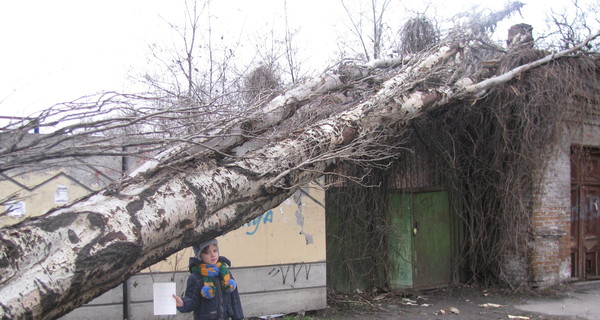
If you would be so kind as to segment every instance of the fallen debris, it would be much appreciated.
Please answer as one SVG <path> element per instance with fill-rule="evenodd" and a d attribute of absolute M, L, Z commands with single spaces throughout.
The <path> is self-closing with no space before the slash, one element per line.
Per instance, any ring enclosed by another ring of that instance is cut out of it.
<path fill-rule="evenodd" d="M 483 303 L 485 304 L 480 304 L 479 307 L 484 308 L 497 308 L 504 307 L 507 305 L 502 305 L 491 303 Z"/>
<path fill-rule="evenodd" d="M 401 302 L 401 303 L 405 305 L 418 306 L 418 303 L 414 300 L 409 299 L 407 298 L 403 298 Z"/>
<path fill-rule="evenodd" d="M 458 308 L 453 307 L 449 307 L 449 308 L 438 310 L 440 311 L 436 312 L 436 315 L 451 314 L 459 314 L 460 312 Z"/>
<path fill-rule="evenodd" d="M 456 307 L 452 307 L 448 309 L 449 312 L 454 314 L 458 314 L 460 313 L 459 309 L 455 308 Z"/>

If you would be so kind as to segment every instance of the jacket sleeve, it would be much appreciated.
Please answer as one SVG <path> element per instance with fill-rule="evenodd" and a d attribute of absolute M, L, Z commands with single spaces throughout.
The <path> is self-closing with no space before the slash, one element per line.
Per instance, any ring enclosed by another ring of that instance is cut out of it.
<path fill-rule="evenodd" d="M 235 320 L 243 319 L 244 317 L 243 310 L 239 293 L 239 282 L 237 287 L 233 292 L 229 293 L 230 297 L 230 301 L 229 301 L 232 313 L 231 318 Z M 225 257 L 221 256 L 220 259 L 221 262 L 225 262 L 228 266 L 231 266 L 231 261 Z M 232 273 L 231 276 L 233 280 L 234 278 L 233 274 Z"/>
<path fill-rule="evenodd" d="M 177 309 L 181 312 L 187 313 L 195 310 L 200 303 L 200 293 L 199 282 L 197 278 L 192 274 L 188 277 L 186 289 L 184 296 L 182 298 L 184 306 Z"/>
<path fill-rule="evenodd" d="M 238 286 L 234 291 L 230 293 L 231 299 L 231 306 L 233 314 L 231 315 L 232 319 L 236 320 L 243 319 L 244 317 L 241 301 L 239 293 L 239 283 Z M 233 274 L 231 274 L 233 280 Z"/>
<path fill-rule="evenodd" d="M 244 317 L 243 311 L 239 294 L 238 288 L 236 288 L 231 294 L 231 305 L 233 312 L 232 319 L 236 320 L 243 319 Z"/>

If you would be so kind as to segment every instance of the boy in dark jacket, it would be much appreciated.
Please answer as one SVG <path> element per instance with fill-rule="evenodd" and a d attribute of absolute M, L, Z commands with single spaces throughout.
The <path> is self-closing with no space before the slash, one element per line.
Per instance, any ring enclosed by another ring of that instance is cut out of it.
<path fill-rule="evenodd" d="M 190 258 L 189 265 L 190 275 L 187 282 L 187 286 L 185 294 L 182 298 L 174 294 L 177 308 L 181 312 L 189 312 L 194 311 L 194 320 L 216 319 L 221 320 L 232 319 L 236 320 L 244 318 L 236 282 L 229 271 L 230 261 L 226 258 L 219 255 L 217 239 L 213 239 L 193 247 L 195 256 Z"/>

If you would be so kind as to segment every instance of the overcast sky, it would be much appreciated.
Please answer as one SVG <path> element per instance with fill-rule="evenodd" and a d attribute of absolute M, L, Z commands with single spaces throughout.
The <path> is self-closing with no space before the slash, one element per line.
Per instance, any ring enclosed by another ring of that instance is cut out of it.
<path fill-rule="evenodd" d="M 22 1 L 0 1 L 0 115 L 13 115 L 24 116 L 55 103 L 72 100 L 87 94 L 108 90 L 129 91 L 131 83 L 130 76 L 141 72 L 146 67 L 150 44 L 168 45 L 172 36 L 167 22 L 180 23 L 184 12 L 184 0 L 87 0 L 20 0 Z M 337 38 L 336 32 L 343 28 L 344 15 L 338 0 L 287 0 L 288 12 L 291 27 L 299 30 L 299 45 L 314 64 L 324 63 L 323 57 L 332 56 Z M 248 39 L 255 30 L 262 30 L 269 25 L 280 23 L 283 9 L 283 0 L 212 0 L 211 10 L 215 17 L 214 24 L 231 32 L 226 36 Z M 525 21 L 534 25 L 534 31 L 540 30 L 544 15 L 550 6 L 561 9 L 563 1 L 555 0 L 523 0 L 527 5 L 523 11 L 524 19 L 515 16 L 509 24 Z M 488 5 L 488 1 L 464 0 L 460 2 L 435 0 L 438 14 L 452 14 L 479 2 Z M 501 5 L 500 0 L 490 5 Z"/>

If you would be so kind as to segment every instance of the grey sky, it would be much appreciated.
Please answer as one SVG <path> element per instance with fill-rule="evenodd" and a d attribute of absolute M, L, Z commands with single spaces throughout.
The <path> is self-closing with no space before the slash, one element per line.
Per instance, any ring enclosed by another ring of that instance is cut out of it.
<path fill-rule="evenodd" d="M 58 102 L 72 100 L 84 95 L 108 90 L 127 91 L 131 83 L 127 76 L 144 69 L 147 63 L 148 45 L 154 43 L 169 45 L 172 35 L 166 21 L 175 22 L 182 20 L 184 9 L 184 0 L 107 0 L 99 1 L 59 0 L 0 1 L 0 39 L 2 46 L 0 53 L 0 115 L 25 115 Z M 290 26 L 300 30 L 299 44 L 310 63 L 323 65 L 327 56 L 331 57 L 336 48 L 336 32 L 342 28 L 345 17 L 338 0 L 287 0 Z M 281 23 L 283 0 L 212 0 L 211 10 L 216 17 L 215 24 L 230 32 L 229 37 L 240 37 L 239 29 L 243 29 L 242 40 L 249 38 L 254 30 L 263 30 L 270 25 Z M 534 31 L 543 20 L 543 14 L 550 6 L 561 7 L 561 0 L 523 1 L 528 3 L 523 12 L 525 19 L 516 16 L 510 23 L 527 22 L 534 24 Z M 490 3 L 486 1 L 467 0 L 447 2 L 436 0 L 437 13 L 448 15 L 479 2 Z"/>

